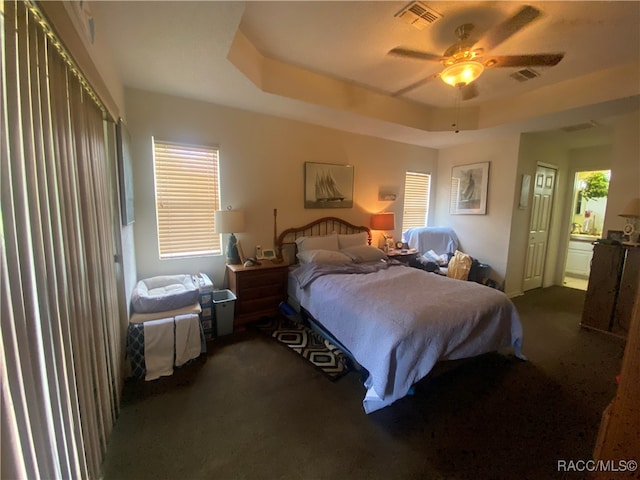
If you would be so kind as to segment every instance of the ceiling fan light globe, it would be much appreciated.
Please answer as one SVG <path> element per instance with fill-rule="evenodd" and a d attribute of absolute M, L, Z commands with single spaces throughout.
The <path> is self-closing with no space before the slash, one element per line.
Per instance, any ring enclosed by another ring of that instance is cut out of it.
<path fill-rule="evenodd" d="M 442 72 L 440 78 L 447 84 L 454 87 L 466 86 L 478 78 L 484 70 L 484 65 L 477 61 L 462 61 L 446 67 Z"/>

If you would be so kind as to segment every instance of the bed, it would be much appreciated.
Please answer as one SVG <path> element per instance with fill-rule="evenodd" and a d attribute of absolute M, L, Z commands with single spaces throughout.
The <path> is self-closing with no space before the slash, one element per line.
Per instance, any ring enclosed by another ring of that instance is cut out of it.
<path fill-rule="evenodd" d="M 371 234 L 367 227 L 354 225 L 334 217 L 326 217 L 306 225 L 285 230 L 278 237 L 278 252 L 292 264 L 289 275 L 289 303 L 307 317 L 312 326 L 330 335 L 368 373 L 364 384 L 367 390 L 363 403 L 365 412 L 370 413 L 385 407 L 408 394 L 415 383 L 426 376 L 439 361 L 467 358 L 510 347 L 516 356 L 522 358 L 522 328 L 516 308 L 502 292 L 473 282 L 463 282 L 417 269 L 386 259 L 383 252 L 371 246 Z"/>

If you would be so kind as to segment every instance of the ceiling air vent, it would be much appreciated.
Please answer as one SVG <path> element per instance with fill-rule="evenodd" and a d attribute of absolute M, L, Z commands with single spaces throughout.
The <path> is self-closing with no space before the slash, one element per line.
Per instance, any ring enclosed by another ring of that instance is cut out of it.
<path fill-rule="evenodd" d="M 394 16 L 398 18 L 420 30 L 421 30 L 442 18 L 442 15 L 427 6 L 423 3 L 415 1 L 410 3 L 397 13 Z"/>
<path fill-rule="evenodd" d="M 598 123 L 592 120 L 588 122 L 584 123 L 567 126 L 560 128 L 565 132 L 569 132 L 567 133 L 589 129 L 598 126 Z"/>
<path fill-rule="evenodd" d="M 524 82 L 537 77 L 541 75 L 534 70 L 529 68 L 526 68 L 511 74 L 510 76 L 516 80 L 522 82 Z"/>

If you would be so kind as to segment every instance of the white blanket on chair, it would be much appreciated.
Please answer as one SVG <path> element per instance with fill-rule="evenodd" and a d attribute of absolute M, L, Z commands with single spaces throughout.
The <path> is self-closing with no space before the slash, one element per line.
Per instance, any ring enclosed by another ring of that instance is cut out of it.
<path fill-rule="evenodd" d="M 435 251 L 437 255 L 452 253 L 459 248 L 459 241 L 453 229 L 449 227 L 417 227 L 411 228 L 404 232 L 403 237 L 407 242 L 411 248 L 416 248 L 421 255 L 431 250 Z"/>
<path fill-rule="evenodd" d="M 145 381 L 153 380 L 163 376 L 167 376 L 173 374 L 174 348 L 174 317 L 150 321 L 144 323 L 144 355 L 146 371 Z"/>
<path fill-rule="evenodd" d="M 179 315 L 175 317 L 175 367 L 181 366 L 190 360 L 199 356 L 201 352 L 201 342 L 199 316 L 196 314 L 189 314 L 185 315 Z"/>

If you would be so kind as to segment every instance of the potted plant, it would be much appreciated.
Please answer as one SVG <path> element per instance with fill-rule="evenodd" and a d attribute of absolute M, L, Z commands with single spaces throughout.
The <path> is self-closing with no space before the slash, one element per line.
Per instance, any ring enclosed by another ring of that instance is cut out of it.
<path fill-rule="evenodd" d="M 609 182 L 605 176 L 602 172 L 596 172 L 591 175 L 585 179 L 585 188 L 581 191 L 582 195 L 585 200 L 601 198 L 606 197 L 608 193 Z"/>

